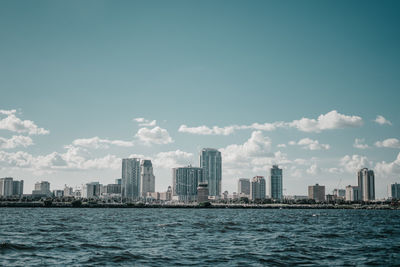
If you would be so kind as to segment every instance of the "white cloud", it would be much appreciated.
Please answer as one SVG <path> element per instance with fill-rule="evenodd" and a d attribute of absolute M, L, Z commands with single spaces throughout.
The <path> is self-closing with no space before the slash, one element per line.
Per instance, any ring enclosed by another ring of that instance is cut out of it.
<path fill-rule="evenodd" d="M 375 144 L 375 146 L 379 147 L 394 148 L 400 148 L 400 141 L 398 139 L 394 138 L 390 138 L 382 141 L 377 141 Z"/>
<path fill-rule="evenodd" d="M 151 121 L 144 118 L 136 118 L 133 120 L 139 123 L 139 126 L 146 127 L 152 127 L 156 125 L 156 120 L 151 120 Z"/>
<path fill-rule="evenodd" d="M 344 167 L 347 172 L 351 173 L 355 173 L 362 168 L 372 166 L 372 162 L 369 161 L 367 157 L 359 155 L 353 155 L 351 156 L 347 155 L 340 159 L 340 165 Z"/>
<path fill-rule="evenodd" d="M 173 140 L 170 136 L 167 130 L 159 127 L 157 126 L 152 129 L 144 128 L 140 128 L 135 136 L 146 145 L 157 144 L 168 144 L 173 142 Z"/>
<path fill-rule="evenodd" d="M 296 143 L 295 141 L 291 141 L 290 140 L 289 145 L 296 145 L 300 146 L 304 149 L 313 150 L 322 150 L 320 149 L 326 150 L 330 149 L 330 145 L 328 144 L 320 144 L 318 140 L 313 140 L 309 138 L 303 138 Z"/>
<path fill-rule="evenodd" d="M 185 125 L 181 125 L 178 130 L 179 132 L 195 134 L 202 135 L 228 135 L 232 134 L 235 130 L 237 126 L 232 126 L 222 127 L 214 126 L 211 128 L 208 127 L 203 125 L 204 126 L 193 127 L 189 127 Z"/>
<path fill-rule="evenodd" d="M 134 146 L 133 142 L 131 141 L 114 140 L 102 139 L 96 136 L 96 137 L 80 139 L 77 139 L 72 142 L 73 145 L 82 147 L 98 149 L 99 148 L 109 148 L 109 145 L 112 145 L 124 147 L 130 147 Z"/>
<path fill-rule="evenodd" d="M 375 170 L 378 174 L 378 176 L 382 176 L 386 178 L 391 178 L 389 179 L 398 178 L 400 175 L 400 152 L 397 156 L 397 158 L 392 162 L 387 163 L 384 161 L 377 163 L 375 167 Z"/>
<path fill-rule="evenodd" d="M 0 110 L 0 114 L 5 115 L 7 117 L 0 119 L 0 130 L 6 130 L 19 133 L 27 133 L 30 135 L 40 135 L 49 134 L 49 131 L 43 128 L 39 128 L 33 121 L 27 120 L 22 120 L 16 116 L 16 110 Z"/>
<path fill-rule="evenodd" d="M 356 138 L 354 143 L 353 146 L 354 148 L 363 149 L 367 149 L 369 146 L 363 142 L 365 142 L 365 139 L 362 139 Z"/>
<path fill-rule="evenodd" d="M 169 169 L 177 167 L 187 166 L 188 165 L 192 162 L 194 158 L 192 153 L 185 152 L 178 149 L 178 150 L 175 151 L 161 152 L 155 155 L 154 160 L 154 166 Z"/>
<path fill-rule="evenodd" d="M 280 148 L 286 148 L 286 144 L 278 144 L 277 147 Z"/>
<path fill-rule="evenodd" d="M 320 132 L 324 130 L 337 129 L 349 127 L 358 127 L 362 125 L 363 121 L 361 117 L 357 116 L 350 116 L 341 114 L 334 110 L 331 111 L 321 115 L 316 119 L 303 118 L 299 120 L 295 120 L 287 125 L 291 126 L 289 127 L 294 127 L 301 131 L 306 132 Z"/>
<path fill-rule="evenodd" d="M 315 175 L 319 174 L 321 170 L 320 169 L 317 165 L 317 163 L 316 165 L 315 163 L 311 165 L 306 171 L 307 173 L 311 175 Z"/>
<path fill-rule="evenodd" d="M 12 149 L 20 146 L 25 147 L 32 145 L 33 145 L 33 142 L 31 138 L 27 136 L 13 136 L 9 139 L 1 137 L 0 138 L 0 149 Z"/>
<path fill-rule="evenodd" d="M 177 131 L 181 132 L 202 135 L 228 135 L 232 134 L 237 130 L 242 130 L 247 129 L 267 131 L 273 131 L 279 128 L 295 128 L 304 132 L 316 132 L 318 133 L 324 130 L 339 129 L 349 127 L 360 127 L 363 123 L 362 117 L 356 116 L 351 116 L 338 113 L 335 109 L 325 114 L 322 114 L 316 119 L 303 118 L 299 120 L 295 120 L 291 122 L 287 122 L 279 121 L 271 123 L 253 123 L 249 125 L 233 125 L 222 127 L 217 126 L 209 127 L 204 125 L 195 127 L 189 127 L 186 125 L 181 125 Z"/>
<path fill-rule="evenodd" d="M 382 116 L 381 115 L 377 115 L 376 119 L 374 121 L 379 124 L 382 125 L 386 125 L 384 124 L 391 125 L 393 124 L 388 120 Z"/>

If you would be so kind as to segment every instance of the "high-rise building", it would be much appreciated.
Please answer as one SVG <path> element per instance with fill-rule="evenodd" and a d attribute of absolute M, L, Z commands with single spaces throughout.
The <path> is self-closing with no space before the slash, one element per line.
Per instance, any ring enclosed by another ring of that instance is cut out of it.
<path fill-rule="evenodd" d="M 374 174 L 373 170 L 369 170 L 366 168 L 364 168 L 359 171 L 358 172 L 358 186 L 360 190 L 360 196 L 361 200 L 366 201 L 376 200 L 375 199 L 375 181 Z"/>
<path fill-rule="evenodd" d="M 253 200 L 261 199 L 265 199 L 266 195 L 266 184 L 265 180 L 263 176 L 254 176 L 251 182 L 250 191 L 250 198 Z"/>
<path fill-rule="evenodd" d="M 122 196 L 126 198 L 132 199 L 136 199 L 140 197 L 140 159 L 134 158 L 128 158 L 122 160 Z"/>
<path fill-rule="evenodd" d="M 180 201 L 197 201 L 197 188 L 199 183 L 204 181 L 204 169 L 196 167 L 189 166 L 187 167 L 173 168 L 173 185 L 172 190 L 174 198 Z"/>
<path fill-rule="evenodd" d="M 122 179 L 121 178 L 117 178 L 116 180 L 115 178 L 115 184 L 117 184 L 121 185 L 122 183 Z"/>
<path fill-rule="evenodd" d="M 282 200 L 283 198 L 283 186 L 282 169 L 279 168 L 278 165 L 273 165 L 273 166 L 270 170 L 269 188 L 269 192 L 270 198 L 277 200 Z"/>
<path fill-rule="evenodd" d="M 318 184 L 314 184 L 316 185 L 308 186 L 308 197 L 309 199 L 313 199 L 317 202 L 324 202 L 325 200 L 325 186 L 320 185 Z"/>
<path fill-rule="evenodd" d="M 9 177 L 4 177 L 6 178 L 0 178 L 0 196 L 8 197 L 13 195 L 13 178 Z"/>
<path fill-rule="evenodd" d="M 400 184 L 396 183 L 392 184 L 390 184 L 388 189 L 389 197 L 390 199 L 399 200 L 400 200 Z"/>
<path fill-rule="evenodd" d="M 99 184 L 99 182 L 90 182 L 92 183 L 87 183 L 87 184 L 83 186 L 82 193 L 82 197 L 85 198 L 95 198 L 100 196 L 100 190 L 102 186 L 102 185 Z"/>
<path fill-rule="evenodd" d="M 205 181 L 208 183 L 209 195 L 214 197 L 218 197 L 221 195 L 221 191 L 222 163 L 221 152 L 216 149 L 210 148 L 203 148 L 200 154 L 200 167 L 204 169 L 204 173 Z"/>
<path fill-rule="evenodd" d="M 203 202 L 207 202 L 208 200 L 209 193 L 208 188 L 208 184 L 206 183 L 199 183 L 197 190 L 197 202 L 199 203 Z"/>
<path fill-rule="evenodd" d="M 51 196 L 52 194 L 50 190 L 50 183 L 46 181 L 36 182 L 35 185 L 33 192 L 32 190 L 32 195 L 42 195 Z"/>
<path fill-rule="evenodd" d="M 155 192 L 155 177 L 153 173 L 153 169 L 151 160 L 143 160 L 141 161 L 140 170 L 140 179 L 141 177 L 140 187 L 141 197 L 146 197 L 148 193 Z"/>
<path fill-rule="evenodd" d="M 345 198 L 346 194 L 346 190 L 344 189 L 334 189 L 333 191 L 333 195 L 337 198 Z"/>
<path fill-rule="evenodd" d="M 240 178 L 238 182 L 238 194 L 243 194 L 249 196 L 250 194 L 250 179 L 244 178 Z"/>
<path fill-rule="evenodd" d="M 345 195 L 346 193 L 345 197 L 346 201 L 352 201 L 350 202 L 359 201 L 361 200 L 360 190 L 358 186 L 354 186 L 348 185 L 347 187 L 346 185 Z"/>
<path fill-rule="evenodd" d="M 21 196 L 23 195 L 23 191 L 24 181 L 22 180 L 19 181 L 15 180 L 13 182 L 13 196 Z"/>
<path fill-rule="evenodd" d="M 70 197 L 74 196 L 73 188 L 71 187 L 67 187 L 69 186 L 65 185 L 64 190 L 64 196 L 66 197 Z"/>

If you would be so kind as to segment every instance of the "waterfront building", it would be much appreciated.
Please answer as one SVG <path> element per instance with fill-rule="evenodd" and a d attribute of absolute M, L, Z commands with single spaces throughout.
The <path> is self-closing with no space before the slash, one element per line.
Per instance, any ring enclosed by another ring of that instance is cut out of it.
<path fill-rule="evenodd" d="M 122 160 L 122 196 L 126 198 L 132 199 L 136 199 L 139 198 L 140 194 L 140 159 L 134 158 L 128 158 Z"/>
<path fill-rule="evenodd" d="M 34 190 L 32 191 L 32 195 L 42 195 L 51 196 L 52 194 L 50 190 L 50 183 L 46 181 L 43 181 L 35 183 Z"/>
<path fill-rule="evenodd" d="M 244 178 L 240 178 L 238 182 L 238 194 L 244 194 L 248 196 L 250 195 L 250 179 Z"/>
<path fill-rule="evenodd" d="M 224 200 L 228 200 L 229 198 L 229 192 L 228 191 L 224 191 L 222 195 L 222 199 Z"/>
<path fill-rule="evenodd" d="M 204 168 L 193 167 L 189 165 L 188 167 L 173 168 L 173 185 L 172 190 L 173 194 L 173 198 L 179 201 L 185 201 L 183 202 L 192 201 L 197 201 L 197 188 L 199 183 L 204 181 Z"/>
<path fill-rule="evenodd" d="M 360 196 L 361 200 L 366 201 L 376 200 L 375 199 L 375 179 L 373 170 L 369 170 L 366 168 L 364 168 L 358 171 L 358 185 L 360 192 Z"/>
<path fill-rule="evenodd" d="M 282 169 L 279 168 L 278 165 L 272 165 L 274 166 L 270 169 L 269 186 L 269 192 L 270 198 L 277 200 L 282 200 L 283 198 L 283 184 Z"/>
<path fill-rule="evenodd" d="M 208 201 L 209 192 L 208 188 L 208 184 L 203 182 L 204 183 L 200 182 L 197 188 L 197 202 L 199 203 Z"/>
<path fill-rule="evenodd" d="M 53 196 L 57 198 L 59 197 L 63 197 L 64 195 L 64 190 L 53 190 Z"/>
<path fill-rule="evenodd" d="M 84 185 L 82 189 L 82 197 L 85 198 L 96 198 L 100 196 L 100 188 L 103 186 L 98 183 L 100 182 L 92 182 Z"/>
<path fill-rule="evenodd" d="M 122 179 L 121 178 L 117 178 L 116 180 L 115 178 L 115 184 L 123 185 L 122 184 Z"/>
<path fill-rule="evenodd" d="M 145 198 L 148 200 L 160 200 L 160 193 L 158 192 L 147 192 Z"/>
<path fill-rule="evenodd" d="M 266 184 L 265 180 L 263 176 L 254 176 L 251 182 L 250 191 L 250 196 L 251 200 L 265 199 L 266 197 Z"/>
<path fill-rule="evenodd" d="M 216 149 L 210 148 L 203 148 L 200 154 L 200 167 L 204 169 L 204 174 L 205 180 L 208 184 L 209 196 L 216 198 L 220 197 L 221 193 L 222 163 L 221 152 Z"/>
<path fill-rule="evenodd" d="M 352 201 L 350 202 L 359 201 L 361 200 L 361 196 L 360 189 L 358 186 L 353 186 L 350 185 L 346 186 L 346 193 L 345 197 L 346 201 Z"/>
<path fill-rule="evenodd" d="M 6 197 L 14 195 L 13 194 L 13 178 L 9 177 L 4 177 L 6 178 L 0 178 L 0 196 Z"/>
<path fill-rule="evenodd" d="M 333 191 L 333 195 L 338 199 L 344 199 L 346 195 L 346 190 L 344 189 L 334 189 Z"/>
<path fill-rule="evenodd" d="M 320 185 L 318 184 L 314 184 L 316 185 L 308 186 L 308 197 L 309 199 L 313 199 L 317 202 L 324 202 L 325 200 L 325 186 Z"/>
<path fill-rule="evenodd" d="M 146 197 L 148 193 L 155 192 L 155 177 L 153 173 L 153 169 L 151 160 L 143 160 L 141 161 L 140 170 L 140 180 L 141 178 L 140 186 L 141 197 Z"/>
<path fill-rule="evenodd" d="M 388 190 L 389 194 L 389 198 L 392 199 L 396 200 L 400 200 L 400 184 L 396 183 L 392 184 L 390 184 Z"/>
<path fill-rule="evenodd" d="M 121 194 L 121 184 L 109 184 L 102 186 L 102 194 L 108 194 L 106 195 L 113 194 Z"/>
<path fill-rule="evenodd" d="M 160 195 L 160 200 L 167 201 L 171 201 L 172 199 L 172 190 L 171 186 L 168 186 L 168 188 L 166 192 L 161 192 Z"/>
<path fill-rule="evenodd" d="M 74 192 L 72 187 L 68 187 L 66 184 L 64 187 L 64 193 L 63 193 L 65 197 L 70 197 L 74 196 Z"/>

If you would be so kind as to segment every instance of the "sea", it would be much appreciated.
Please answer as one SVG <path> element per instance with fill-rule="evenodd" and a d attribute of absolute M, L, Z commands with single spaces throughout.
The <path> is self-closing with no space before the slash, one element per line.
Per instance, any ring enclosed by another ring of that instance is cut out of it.
<path fill-rule="evenodd" d="M 382 266 L 400 266 L 400 210 L 327 210 L 305 209 L 222 209 L 104 208 L 0 208 L 0 266 L 194 266 L 365 266 L 369 265 Z"/>

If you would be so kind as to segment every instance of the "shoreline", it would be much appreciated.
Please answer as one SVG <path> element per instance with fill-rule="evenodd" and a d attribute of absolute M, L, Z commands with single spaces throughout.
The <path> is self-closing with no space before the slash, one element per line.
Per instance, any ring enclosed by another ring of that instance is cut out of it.
<path fill-rule="evenodd" d="M 335 205 L 333 204 L 212 204 L 209 206 L 204 206 L 196 204 L 128 204 L 124 203 L 110 204 L 109 203 L 95 204 L 83 203 L 79 206 L 73 206 L 72 203 L 53 203 L 50 205 L 46 205 L 42 202 L 30 202 L 26 203 L 12 202 L 0 202 L 0 208 L 124 208 L 122 209 L 131 208 L 139 208 L 152 209 L 156 208 L 161 209 L 234 209 L 351 209 L 374 210 L 400 210 L 400 206 L 393 206 L 385 204 L 368 204 L 370 205 L 350 204 Z"/>

